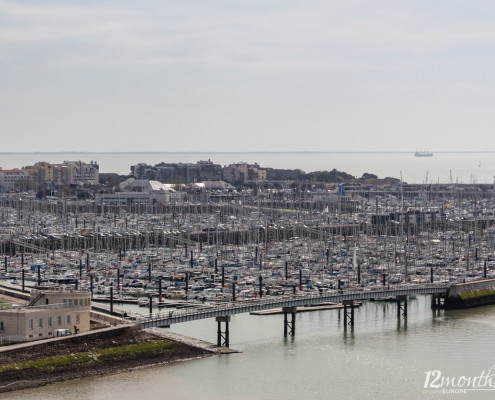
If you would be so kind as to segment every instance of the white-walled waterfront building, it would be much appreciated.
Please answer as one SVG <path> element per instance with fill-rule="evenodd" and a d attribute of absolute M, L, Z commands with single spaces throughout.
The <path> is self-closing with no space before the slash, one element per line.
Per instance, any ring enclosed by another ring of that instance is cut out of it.
<path fill-rule="evenodd" d="M 54 331 L 58 329 L 68 329 L 75 333 L 75 328 L 79 332 L 90 331 L 91 293 L 73 290 L 45 290 L 41 291 L 32 291 L 31 296 L 31 302 L 34 306 L 11 306 L 7 304 L 0 308 L 0 342 L 24 342 L 54 337 Z"/>

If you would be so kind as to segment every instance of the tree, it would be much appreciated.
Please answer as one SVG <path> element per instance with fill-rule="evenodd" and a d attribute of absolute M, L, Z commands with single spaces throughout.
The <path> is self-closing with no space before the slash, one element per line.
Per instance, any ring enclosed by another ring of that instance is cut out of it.
<path fill-rule="evenodd" d="M 77 194 L 77 198 L 81 200 L 86 200 L 90 198 L 90 193 L 86 191 L 82 191 Z"/>
<path fill-rule="evenodd" d="M 18 179 L 14 184 L 14 188 L 17 190 L 25 191 L 29 190 L 33 190 L 35 188 L 34 184 L 30 179 L 26 178 L 20 178 L 22 179 Z"/>
<path fill-rule="evenodd" d="M 368 173 L 364 173 L 360 179 L 363 180 L 374 179 L 378 179 L 377 175 L 372 174 Z"/>

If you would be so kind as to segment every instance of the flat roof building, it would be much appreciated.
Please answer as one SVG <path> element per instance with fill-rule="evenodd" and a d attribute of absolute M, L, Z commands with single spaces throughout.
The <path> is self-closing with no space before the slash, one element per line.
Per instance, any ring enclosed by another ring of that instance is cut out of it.
<path fill-rule="evenodd" d="M 74 290 L 55 289 L 57 290 L 31 291 L 31 300 L 28 306 L 14 306 L 7 304 L 0 308 L 0 342 L 12 343 L 30 341 L 54 337 L 54 331 L 58 329 L 68 329 L 73 333 L 90 331 L 91 293 Z"/>
<path fill-rule="evenodd" d="M 4 190 L 11 190 L 15 189 L 15 184 L 18 180 L 23 179 L 28 179 L 29 175 L 27 171 L 16 169 L 8 170 L 0 169 L 0 188 Z"/>

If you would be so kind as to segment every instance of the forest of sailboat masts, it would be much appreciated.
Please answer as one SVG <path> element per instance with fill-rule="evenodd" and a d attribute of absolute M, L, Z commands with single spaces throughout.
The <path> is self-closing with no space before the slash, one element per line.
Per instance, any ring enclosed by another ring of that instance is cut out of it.
<path fill-rule="evenodd" d="M 437 282 L 454 283 L 495 276 L 495 194 L 491 186 L 459 185 L 451 187 L 433 185 L 408 191 L 380 188 L 347 190 L 345 194 L 304 191 L 293 189 L 199 193 L 169 204 L 138 203 L 120 206 L 82 200 L 76 201 L 60 198 L 38 199 L 29 193 L 3 194 L 0 203 L 0 279 L 19 283 L 22 274 L 29 284 L 47 285 L 64 280 L 104 295 L 112 289 L 120 295 L 156 294 L 163 284 L 164 295 L 177 296 L 192 300 L 223 301 L 231 299 L 235 289 L 236 299 L 255 297 L 261 288 L 263 294 L 275 295 L 294 290 L 323 291 L 339 287 L 371 287 L 384 284 Z"/>

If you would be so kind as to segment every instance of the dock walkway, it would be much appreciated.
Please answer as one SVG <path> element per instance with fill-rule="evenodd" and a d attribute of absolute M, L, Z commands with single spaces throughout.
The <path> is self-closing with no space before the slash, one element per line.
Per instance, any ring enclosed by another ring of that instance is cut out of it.
<path fill-rule="evenodd" d="M 297 307 L 297 313 L 308 312 L 328 310 L 340 309 L 344 308 L 344 304 L 331 303 L 323 304 L 315 306 L 310 305 L 301 307 Z M 270 315 L 283 314 L 283 308 L 277 308 L 275 309 L 258 311 L 254 311 L 250 312 L 250 315 Z M 362 305 L 362 303 L 355 303 L 354 307 L 358 307 Z"/>
<path fill-rule="evenodd" d="M 215 344 L 194 338 L 185 336 L 166 330 L 158 328 L 150 328 L 144 330 L 158 336 L 177 342 L 181 343 L 207 351 L 216 354 L 222 354 L 239 353 L 239 351 L 229 348 L 215 345 Z"/>
<path fill-rule="evenodd" d="M 288 295 L 252 300 L 224 303 L 204 309 L 191 309 L 154 314 L 148 317 L 142 317 L 136 320 L 143 328 L 160 327 L 164 327 L 169 326 L 175 323 L 180 323 L 203 319 L 212 318 L 250 312 L 257 311 L 288 307 L 300 307 L 310 305 L 316 305 L 324 303 L 342 303 L 346 301 L 369 300 L 382 297 L 393 296 L 444 294 L 448 293 L 450 286 L 441 284 L 425 284 L 423 285 L 403 285 L 380 289 L 370 290 L 336 290 L 315 295 Z"/>

